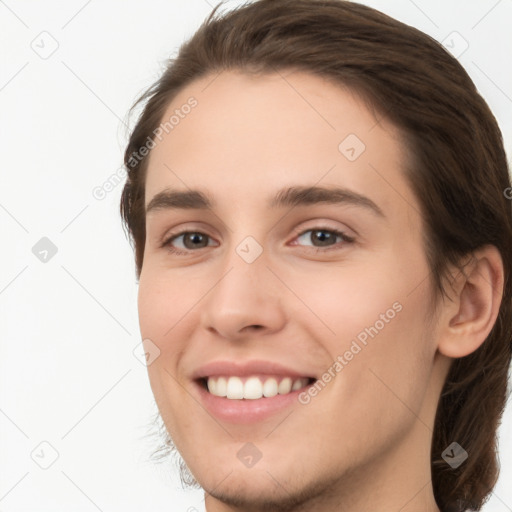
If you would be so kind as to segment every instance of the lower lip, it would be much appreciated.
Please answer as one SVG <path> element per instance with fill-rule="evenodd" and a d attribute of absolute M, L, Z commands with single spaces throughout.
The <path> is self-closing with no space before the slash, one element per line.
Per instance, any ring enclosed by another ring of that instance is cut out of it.
<path fill-rule="evenodd" d="M 260 399 L 229 399 L 225 397 L 218 397 L 208 392 L 199 382 L 195 382 L 196 387 L 198 388 L 201 401 L 207 410 L 215 417 L 220 420 L 231 423 L 242 424 L 250 424 L 262 421 L 275 414 L 297 403 L 299 394 L 307 390 L 309 386 L 296 390 L 284 395 L 278 395 L 269 398 L 263 397 Z"/>

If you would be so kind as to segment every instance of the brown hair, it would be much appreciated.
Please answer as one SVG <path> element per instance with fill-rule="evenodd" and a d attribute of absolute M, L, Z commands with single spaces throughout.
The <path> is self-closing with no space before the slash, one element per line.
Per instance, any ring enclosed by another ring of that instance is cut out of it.
<path fill-rule="evenodd" d="M 432 481 L 435 498 L 441 510 L 480 510 L 496 483 L 499 471 L 496 434 L 506 402 L 512 340 L 512 202 L 506 199 L 504 192 L 511 184 L 500 130 L 492 113 L 463 67 L 435 39 L 368 6 L 344 0 L 257 0 L 220 15 L 216 8 L 190 40 L 182 45 L 176 58 L 171 59 L 163 75 L 135 104 L 146 103 L 133 131 L 125 152 L 125 163 L 128 173 L 120 204 L 121 215 L 135 244 L 136 274 L 139 279 L 143 261 L 145 238 L 144 189 L 147 158 L 134 158 L 159 126 L 166 107 L 181 90 L 198 78 L 230 69 L 261 73 L 292 69 L 313 73 L 355 91 L 376 111 L 395 124 L 403 135 L 403 143 L 410 156 L 406 177 L 420 204 L 424 223 L 424 244 L 437 297 L 447 295 L 444 282 L 450 263 L 461 268 L 461 258 L 488 244 L 498 247 L 505 266 L 504 292 L 497 320 L 488 337 L 478 350 L 453 362 L 440 397 L 435 422 L 431 452 Z M 469 453 L 468 459 L 454 470 L 440 455 L 455 440 Z"/>

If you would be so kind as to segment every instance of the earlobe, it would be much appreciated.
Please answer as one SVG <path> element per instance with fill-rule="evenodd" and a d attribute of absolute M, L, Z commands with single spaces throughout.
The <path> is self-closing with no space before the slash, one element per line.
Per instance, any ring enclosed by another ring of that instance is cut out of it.
<path fill-rule="evenodd" d="M 453 284 L 453 289 L 456 294 L 453 301 L 444 305 L 445 309 L 440 317 L 441 323 L 439 332 L 438 349 L 444 356 L 455 358 L 460 358 L 470 354 L 479 348 L 488 336 L 494 325 L 499 312 L 503 293 L 504 281 L 503 261 L 497 248 L 493 246 L 486 246 L 474 252 L 474 258 L 464 267 L 463 272 L 459 272 Z"/>

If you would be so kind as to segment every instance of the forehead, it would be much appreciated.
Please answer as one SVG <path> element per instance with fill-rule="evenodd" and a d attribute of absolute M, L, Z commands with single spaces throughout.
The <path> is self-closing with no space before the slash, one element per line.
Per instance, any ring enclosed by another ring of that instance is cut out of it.
<path fill-rule="evenodd" d="M 277 189 L 292 185 L 307 185 L 342 186 L 371 197 L 384 210 L 390 210 L 401 216 L 407 210 L 417 210 L 416 201 L 403 176 L 406 163 L 405 154 L 398 130 L 384 119 L 376 117 L 355 93 L 317 76 L 298 71 L 252 76 L 236 71 L 225 72 L 204 77 L 190 84 L 177 95 L 162 116 L 162 134 L 149 157 L 145 200 L 146 206 L 154 195 L 166 188 L 185 190 L 192 188 L 209 191 L 222 203 L 245 205 L 265 201 Z"/>

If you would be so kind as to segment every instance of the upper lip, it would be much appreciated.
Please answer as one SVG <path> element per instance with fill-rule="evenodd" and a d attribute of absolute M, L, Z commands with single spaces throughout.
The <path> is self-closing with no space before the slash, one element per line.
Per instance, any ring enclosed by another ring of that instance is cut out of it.
<path fill-rule="evenodd" d="M 287 367 L 276 362 L 260 360 L 240 361 L 225 361 L 220 360 L 213 361 L 201 366 L 193 372 L 192 379 L 200 379 L 208 377 L 221 376 L 238 376 L 242 377 L 260 374 L 275 375 L 296 378 L 304 378 L 302 377 L 314 378 L 311 374 Z"/>

